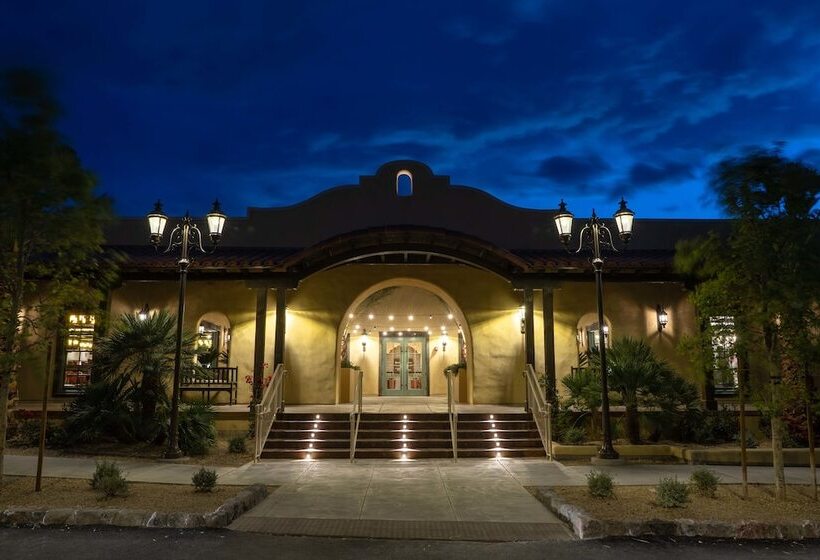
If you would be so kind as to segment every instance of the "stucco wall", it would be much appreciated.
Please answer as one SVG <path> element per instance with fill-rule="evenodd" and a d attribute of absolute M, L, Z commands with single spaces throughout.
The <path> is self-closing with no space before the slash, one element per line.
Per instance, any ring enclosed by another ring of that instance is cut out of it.
<path fill-rule="evenodd" d="M 513 290 L 510 284 L 494 274 L 463 265 L 358 265 L 352 264 L 317 273 L 304 280 L 296 290 L 288 290 L 285 359 L 289 374 L 286 384 L 286 400 L 290 403 L 332 403 L 345 400 L 339 393 L 339 331 L 353 303 L 374 286 L 397 280 L 431 286 L 449 296 L 463 320 L 468 340 L 468 368 L 458 381 L 468 387 L 461 400 L 479 403 L 519 403 L 523 401 L 524 340 L 520 332 L 519 309 L 522 304 L 522 292 Z M 659 357 L 669 362 L 680 373 L 702 386 L 702 380 L 693 374 L 689 360 L 675 349 L 682 336 L 695 330 L 694 312 L 680 283 L 636 283 L 610 282 L 605 285 L 605 313 L 613 337 L 630 336 L 647 339 Z M 256 291 L 242 281 L 193 281 L 189 282 L 185 327 L 193 331 L 204 314 L 217 311 L 229 318 L 231 329 L 230 365 L 239 368 L 239 403 L 249 401 L 250 387 L 243 379 L 253 371 Z M 558 380 L 577 364 L 576 331 L 580 317 L 595 312 L 594 282 L 589 281 L 558 284 L 554 290 L 556 369 Z M 164 307 L 176 312 L 177 282 L 129 282 L 111 293 L 111 323 L 122 313 L 133 313 L 147 302 L 152 309 Z M 457 338 L 451 330 L 445 358 L 441 352 L 440 335 L 432 334 L 428 348 L 430 360 L 430 395 L 446 394 L 443 367 L 457 360 Z M 44 356 L 33 356 L 18 379 L 22 401 L 40 398 L 43 374 L 46 369 Z M 365 394 L 378 395 L 378 334 L 371 333 L 364 358 Z M 534 291 L 536 370 L 544 371 L 544 347 L 541 291 Z M 275 316 L 275 293 L 269 290 L 266 337 L 265 362 L 272 363 Z M 657 329 L 655 306 L 660 303 L 669 311 L 669 326 L 660 334 Z M 351 361 L 361 362 L 361 338 L 355 335 L 351 341 Z"/>
<path fill-rule="evenodd" d="M 461 265 L 408 266 L 402 265 L 348 265 L 315 274 L 302 282 L 296 290 L 289 292 L 285 359 L 289 372 L 286 395 L 287 402 L 335 403 L 338 366 L 338 342 L 339 328 L 354 300 L 374 285 L 397 278 L 407 279 L 432 284 L 450 296 L 463 314 L 472 344 L 468 354 L 468 374 L 472 381 L 472 401 L 478 403 L 511 403 L 523 401 L 523 385 L 520 373 L 523 366 L 523 345 L 517 319 L 521 296 L 512 289 L 509 283 L 494 274 Z M 445 364 L 455 362 L 456 341 L 453 336 L 448 343 L 447 359 L 432 351 L 438 340 L 434 335 L 429 342 L 431 394 L 443 394 L 445 390 L 442 371 Z M 365 358 L 365 393 L 377 394 L 378 370 L 378 344 L 374 335 L 369 343 Z M 361 359 L 360 343 L 355 337 L 351 343 L 351 358 L 354 363 Z"/>
<path fill-rule="evenodd" d="M 238 402 L 248 402 L 250 398 L 250 386 L 245 381 L 245 375 L 252 375 L 255 329 L 256 289 L 249 288 L 244 281 L 195 281 L 188 281 L 184 328 L 193 332 L 204 315 L 215 312 L 224 314 L 230 322 L 231 334 L 231 346 L 229 366 L 238 368 L 239 381 L 238 390 Z M 110 307 L 112 323 L 124 313 L 133 313 L 147 302 L 151 309 L 165 308 L 176 313 L 178 286 L 177 282 L 129 282 L 113 292 Z M 270 364 L 272 356 L 275 316 L 275 304 L 273 292 L 269 292 L 266 334 L 266 361 Z M 227 401 L 226 393 L 220 393 L 215 402 Z M 265 371 L 266 376 L 272 372 L 269 365 Z"/>
<path fill-rule="evenodd" d="M 640 283 L 609 282 L 604 284 L 605 319 L 610 328 L 610 337 L 617 338 L 627 336 L 646 340 L 658 357 L 668 362 L 679 374 L 701 386 L 703 381 L 694 374 L 692 366 L 687 357 L 677 350 L 677 346 L 683 336 L 693 334 L 696 328 L 694 310 L 681 284 L 644 282 Z M 594 316 L 596 312 L 595 287 L 594 282 L 565 282 L 554 291 L 554 306 L 556 361 L 556 374 L 559 381 L 559 392 L 563 389 L 559 379 L 569 373 L 571 367 L 578 365 L 578 347 L 576 336 L 579 321 L 586 315 Z M 543 369 L 543 317 L 537 316 L 536 321 L 536 350 L 538 369 Z M 658 332 L 656 307 L 659 303 L 668 311 L 669 323 L 662 332 Z M 537 309 L 541 309 L 540 294 L 536 302 Z"/>

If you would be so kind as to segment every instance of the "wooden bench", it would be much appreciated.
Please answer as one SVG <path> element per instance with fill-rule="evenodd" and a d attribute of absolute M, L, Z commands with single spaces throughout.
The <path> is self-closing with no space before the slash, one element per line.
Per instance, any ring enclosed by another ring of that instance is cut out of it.
<path fill-rule="evenodd" d="M 229 404 L 236 404 L 238 387 L 238 368 L 234 367 L 209 367 L 205 376 L 200 376 L 182 375 L 180 382 L 180 396 L 187 392 L 199 392 L 203 398 L 210 402 L 212 393 L 227 392 L 229 397 Z"/>

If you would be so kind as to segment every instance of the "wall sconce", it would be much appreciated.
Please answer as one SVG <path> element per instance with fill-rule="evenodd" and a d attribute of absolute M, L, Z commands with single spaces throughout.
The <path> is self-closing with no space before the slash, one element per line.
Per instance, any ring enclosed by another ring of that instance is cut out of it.
<path fill-rule="evenodd" d="M 441 346 L 442 344 L 442 352 L 445 353 L 446 353 L 446 349 L 447 343 L 446 335 L 442 335 Z"/>
<path fill-rule="evenodd" d="M 526 321 L 525 308 L 526 307 L 522 306 L 519 308 L 520 326 L 520 332 L 522 335 L 526 333 Z"/>
<path fill-rule="evenodd" d="M 662 306 L 659 303 L 656 308 L 658 328 L 658 332 L 662 332 L 665 328 L 669 322 L 669 318 L 668 314 Z"/>
<path fill-rule="evenodd" d="M 150 314 L 150 310 L 148 305 L 146 302 L 143 307 L 137 312 L 137 316 L 138 320 L 143 321 L 147 320 L 148 319 Z"/>
<path fill-rule="evenodd" d="M 362 352 L 363 354 L 366 352 L 367 338 L 367 331 L 363 329 L 361 337 Z"/>

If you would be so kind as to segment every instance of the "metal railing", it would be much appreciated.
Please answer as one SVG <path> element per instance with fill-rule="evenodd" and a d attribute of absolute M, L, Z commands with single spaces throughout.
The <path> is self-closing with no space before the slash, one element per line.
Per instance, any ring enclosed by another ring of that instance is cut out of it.
<path fill-rule="evenodd" d="M 284 368 L 284 364 L 281 363 L 276 366 L 269 383 L 264 389 L 262 397 L 260 401 L 255 408 L 255 446 L 254 463 L 258 462 L 270 431 L 277 414 L 284 411 L 284 400 L 283 396 L 284 388 L 284 378 L 287 372 Z"/>
<path fill-rule="evenodd" d="M 451 440 L 454 463 L 458 458 L 458 427 L 457 394 L 455 388 L 455 380 L 458 372 L 449 371 L 445 370 L 445 375 L 447 380 L 448 413 L 451 435 Z"/>
<path fill-rule="evenodd" d="M 526 380 L 527 404 L 528 409 L 532 412 L 533 418 L 537 426 L 541 440 L 547 456 L 549 460 L 553 460 L 552 445 L 552 407 L 551 403 L 546 402 L 546 398 L 538 382 L 537 376 L 532 364 L 527 364 L 524 372 L 524 376 Z"/>
<path fill-rule="evenodd" d="M 363 377 L 363 372 L 360 368 L 354 371 L 356 379 L 354 390 L 354 395 L 352 401 L 352 409 L 350 415 L 350 461 L 354 463 L 357 442 L 358 432 L 361 419 L 362 411 Z"/>

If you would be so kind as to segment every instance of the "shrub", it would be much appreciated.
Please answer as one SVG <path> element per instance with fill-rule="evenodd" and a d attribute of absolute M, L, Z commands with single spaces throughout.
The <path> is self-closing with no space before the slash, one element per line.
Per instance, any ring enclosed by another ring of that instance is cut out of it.
<path fill-rule="evenodd" d="M 698 493 L 703 496 L 712 498 L 716 497 L 717 490 L 720 479 L 712 470 L 703 468 L 694 471 L 690 477 L 690 481 Z"/>
<path fill-rule="evenodd" d="M 613 489 L 614 485 L 612 476 L 606 473 L 593 470 L 586 475 L 588 489 L 591 496 L 598 498 L 612 498 L 614 495 Z"/>
<path fill-rule="evenodd" d="M 656 489 L 657 504 L 665 508 L 673 508 L 684 507 L 689 499 L 689 487 L 684 483 L 680 482 L 675 478 L 666 477 L 661 479 Z"/>
<path fill-rule="evenodd" d="M 561 443 L 572 444 L 580 444 L 586 441 L 586 431 L 582 427 L 574 426 L 566 428 L 559 434 Z"/>
<path fill-rule="evenodd" d="M 228 449 L 230 453 L 246 453 L 247 449 L 246 444 L 246 438 L 243 436 L 237 436 L 230 439 Z"/>
<path fill-rule="evenodd" d="M 106 497 L 122 496 L 127 494 L 127 482 L 121 471 L 120 467 L 116 463 L 103 460 L 97 462 L 94 474 L 90 483 L 93 489 L 102 491 Z"/>
<path fill-rule="evenodd" d="M 215 486 L 218 476 L 215 470 L 210 470 L 203 467 L 192 476 L 192 481 L 196 492 L 211 492 Z"/>
<path fill-rule="evenodd" d="M 210 404 L 202 402 L 188 404 L 180 410 L 178 423 L 179 446 L 182 451 L 189 455 L 202 455 L 207 454 L 208 450 L 216 444 L 215 414 Z"/>

